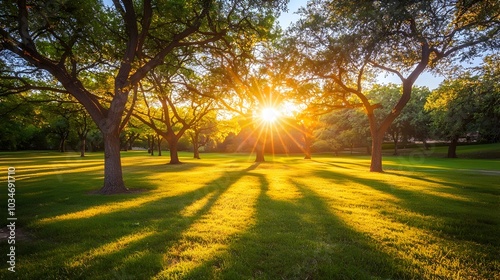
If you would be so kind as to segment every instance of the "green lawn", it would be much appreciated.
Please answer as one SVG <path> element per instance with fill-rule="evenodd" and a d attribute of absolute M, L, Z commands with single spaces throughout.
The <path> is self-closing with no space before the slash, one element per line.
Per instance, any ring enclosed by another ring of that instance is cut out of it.
<path fill-rule="evenodd" d="M 167 157 L 149 156 L 142 152 L 123 152 L 124 174 L 128 187 L 147 190 L 139 193 L 108 196 L 90 194 L 103 182 L 102 154 L 96 153 L 82 159 L 76 154 L 62 154 L 53 152 L 17 153 L 0 153 L 0 166 L 5 179 L 9 165 L 16 167 L 16 274 L 9 272 L 6 263 L 9 246 L 5 240 L 0 241 L 0 252 L 3 256 L 0 279 L 288 279 L 500 279 L 500 159 L 448 159 L 423 157 L 418 152 L 402 157 L 385 157 L 383 174 L 369 173 L 369 157 L 333 157 L 325 155 L 306 160 L 299 156 L 266 156 L 268 162 L 256 164 L 249 155 L 202 154 L 203 160 L 191 160 L 191 154 L 181 154 L 184 165 L 166 165 Z M 6 223 L 7 215 L 6 185 L 0 197 L 0 219 Z"/>

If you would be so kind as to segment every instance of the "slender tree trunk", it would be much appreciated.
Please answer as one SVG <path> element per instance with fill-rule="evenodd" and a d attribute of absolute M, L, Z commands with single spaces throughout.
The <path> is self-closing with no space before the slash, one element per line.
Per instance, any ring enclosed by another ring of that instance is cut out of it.
<path fill-rule="evenodd" d="M 168 141 L 169 145 L 170 159 L 170 164 L 179 164 L 181 163 L 179 159 L 178 152 L 178 140 L 177 138 L 176 140 L 174 136 L 172 140 Z"/>
<path fill-rule="evenodd" d="M 394 149 L 394 155 L 398 155 L 398 144 L 399 136 L 397 132 L 393 133 Z"/>
<path fill-rule="evenodd" d="M 200 159 L 200 154 L 198 145 L 197 144 L 194 148 L 194 158 L 196 159 Z"/>
<path fill-rule="evenodd" d="M 370 171 L 373 172 L 383 172 L 382 163 L 382 146 L 383 142 L 384 132 L 378 131 L 374 134 L 372 134 L 372 141 L 371 156 L 371 160 Z"/>
<path fill-rule="evenodd" d="M 155 136 L 151 136 L 151 147 L 150 145 L 151 156 L 154 156 L 155 144 Z"/>
<path fill-rule="evenodd" d="M 306 135 L 304 135 L 304 151 L 305 155 L 304 159 L 312 159 L 312 155 L 311 150 L 312 140 Z"/>
<path fill-rule="evenodd" d="M 151 152 L 151 136 L 149 135 L 147 136 L 148 146 L 148 154 L 152 153 Z"/>
<path fill-rule="evenodd" d="M 453 137 L 448 148 L 448 152 L 447 157 L 450 158 L 457 158 L 456 149 L 457 149 L 458 141 L 458 137 Z"/>
<path fill-rule="evenodd" d="M 256 155 L 256 159 L 255 162 L 265 162 L 264 153 L 264 143 L 263 143 L 259 140 L 257 140 L 257 144 L 255 148 Z"/>
<path fill-rule="evenodd" d="M 429 150 L 429 144 L 428 144 L 426 139 L 423 139 L 422 141 L 424 145 L 425 149 L 425 150 Z"/>
<path fill-rule="evenodd" d="M 195 142 L 193 142 L 193 153 L 194 153 L 193 157 L 196 159 L 200 159 L 199 144 L 197 141 Z"/>
<path fill-rule="evenodd" d="M 159 135 L 157 135 L 157 139 L 158 151 L 158 156 L 162 156 L 161 145 L 162 140 L 163 140 L 161 136 Z"/>
<path fill-rule="evenodd" d="M 104 186 L 98 191 L 102 194 L 110 194 L 123 193 L 128 191 L 124 184 L 121 164 L 120 147 L 120 143 L 119 132 L 104 134 L 103 132 L 105 152 L 104 175 Z"/>
<path fill-rule="evenodd" d="M 62 153 L 66 152 L 65 151 L 65 144 L 66 140 L 65 137 L 61 137 L 60 141 L 59 150 Z"/>
<path fill-rule="evenodd" d="M 305 156 L 304 159 L 311 159 L 312 157 L 311 148 L 313 140 L 312 135 L 312 129 L 307 129 L 304 123 L 302 123 L 301 126 L 302 134 L 304 141 L 304 152 Z"/>
<path fill-rule="evenodd" d="M 304 159 L 312 159 L 312 155 L 310 149 L 309 149 L 305 151 L 305 154 Z"/>
<path fill-rule="evenodd" d="M 192 134 L 192 136 L 191 139 L 193 143 L 193 157 L 196 159 L 200 159 L 199 146 L 200 148 L 199 142 L 200 144 L 199 137 L 199 133 L 196 129 L 193 136 Z"/>
<path fill-rule="evenodd" d="M 80 140 L 81 142 L 80 153 L 80 157 L 85 157 L 86 140 L 85 138 L 81 138 Z"/>

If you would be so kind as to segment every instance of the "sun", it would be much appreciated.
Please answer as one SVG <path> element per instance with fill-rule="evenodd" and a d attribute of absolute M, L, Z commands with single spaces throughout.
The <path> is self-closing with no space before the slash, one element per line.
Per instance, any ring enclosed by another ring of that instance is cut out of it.
<path fill-rule="evenodd" d="M 267 108 L 263 108 L 260 113 L 260 119 L 264 122 L 270 124 L 271 124 L 277 121 L 280 116 L 280 112 L 276 109 L 272 107 L 265 107 Z"/>

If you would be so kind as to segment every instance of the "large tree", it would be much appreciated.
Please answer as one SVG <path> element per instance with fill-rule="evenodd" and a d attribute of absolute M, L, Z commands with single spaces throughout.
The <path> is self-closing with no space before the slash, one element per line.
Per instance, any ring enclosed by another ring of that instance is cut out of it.
<path fill-rule="evenodd" d="M 26 78 L 26 69 L 32 69 L 31 78 L 36 78 L 34 83 L 26 86 L 32 88 L 52 77 L 59 82 L 52 90 L 67 91 L 77 99 L 85 108 L 102 133 L 104 139 L 105 155 L 104 185 L 99 192 L 106 194 L 128 192 L 123 180 L 120 156 L 120 142 L 119 135 L 131 114 L 124 115 L 125 108 L 133 106 L 130 96 L 132 91 L 148 73 L 162 63 L 166 56 L 188 46 L 204 46 L 223 38 L 267 28 L 268 18 L 273 16 L 273 11 L 282 6 L 282 1 L 216 1 L 212 0 L 174 1 L 153 1 L 113 0 L 113 7 L 105 7 L 100 0 L 50 1 L 2 1 L 2 12 L 0 16 L 0 27 L 1 59 L 12 71 L 12 78 Z M 96 82 L 99 77 L 108 77 L 107 82 L 97 89 L 88 85 Z"/>
<path fill-rule="evenodd" d="M 302 10 L 303 18 L 295 28 L 297 48 L 304 58 L 304 65 L 318 77 L 336 84 L 336 91 L 327 94 L 338 94 L 343 101 L 347 95 L 355 96 L 364 107 L 369 120 L 372 140 L 372 157 L 370 171 L 382 172 L 382 144 L 386 132 L 411 98 L 414 82 L 427 69 L 437 69 L 456 58 L 468 59 L 485 50 L 498 47 L 500 39 L 500 1 L 455 1 L 421 0 L 359 1 L 338 1 L 320 0 L 309 3 L 306 9 Z M 366 95 L 368 81 L 381 71 L 395 75 L 401 79 L 402 93 L 393 107 L 381 121 L 376 121 L 375 112 L 381 105 L 372 103 Z"/>
<path fill-rule="evenodd" d="M 277 127 L 287 125 L 286 123 L 280 124 L 279 120 L 272 123 L 261 117 L 267 114 L 278 114 L 278 110 L 284 109 L 285 101 L 291 88 L 287 83 L 287 67 L 283 67 L 281 54 L 275 49 L 281 49 L 280 42 L 275 36 L 279 36 L 279 30 L 275 30 L 274 34 L 269 35 L 269 40 L 256 44 L 246 41 L 242 41 L 229 47 L 230 51 L 224 53 L 214 49 L 211 54 L 211 60 L 207 63 L 210 73 L 209 77 L 214 85 L 211 93 L 206 96 L 216 99 L 219 104 L 230 112 L 240 117 L 240 125 L 247 135 L 246 141 L 252 144 L 252 150 L 256 156 L 256 162 L 265 162 L 264 155 L 266 144 L 278 132 Z M 281 130 L 286 134 L 286 130 Z"/>
<path fill-rule="evenodd" d="M 471 138 L 478 136 L 482 140 L 498 141 L 500 134 L 499 122 L 500 118 L 500 91 L 498 85 L 498 72 L 495 76 L 490 64 L 486 63 L 480 73 L 480 75 L 473 75 L 470 73 L 465 73 L 451 79 L 444 81 L 428 98 L 425 107 L 430 113 L 435 136 L 450 141 L 447 157 L 452 158 L 457 158 L 456 150 L 460 138 L 471 140 Z"/>
<path fill-rule="evenodd" d="M 420 87 L 414 86 L 412 90 L 412 97 L 396 119 L 392 123 L 387 130 L 386 134 L 394 141 L 394 154 L 398 155 L 398 147 L 401 140 L 405 145 L 410 137 L 422 138 L 425 142 L 425 136 L 429 134 L 427 125 L 430 121 L 426 116 L 424 110 L 424 106 L 430 93 L 429 89 L 425 87 Z M 376 85 L 366 94 L 372 103 L 380 104 L 380 109 L 375 111 L 375 116 L 378 122 L 382 122 L 399 100 L 401 96 L 402 88 L 394 83 L 387 85 Z"/>
<path fill-rule="evenodd" d="M 214 109 L 214 100 L 204 96 L 202 89 L 190 83 L 185 83 L 185 76 L 172 73 L 154 71 L 150 73 L 150 86 L 146 87 L 141 84 L 140 89 L 141 93 L 144 97 L 142 100 L 144 106 L 136 108 L 134 116 L 152 129 L 156 134 L 160 136 L 168 142 L 170 157 L 170 164 L 177 164 L 181 163 L 178 155 L 178 142 L 187 130 L 191 129 L 200 124 L 205 117 Z M 181 84 L 175 81 L 181 79 Z M 158 107 L 154 107 L 153 104 L 158 104 Z"/>

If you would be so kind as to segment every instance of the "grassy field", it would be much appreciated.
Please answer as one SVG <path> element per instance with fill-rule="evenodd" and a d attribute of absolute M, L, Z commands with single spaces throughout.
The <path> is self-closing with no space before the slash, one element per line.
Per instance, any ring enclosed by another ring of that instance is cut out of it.
<path fill-rule="evenodd" d="M 447 159 L 426 157 L 417 152 L 399 157 L 384 157 L 385 174 L 368 173 L 369 158 L 362 156 L 317 156 L 312 160 L 303 160 L 301 156 L 267 156 L 265 163 L 257 164 L 247 155 L 202 154 L 203 160 L 192 160 L 190 154 L 182 154 L 183 165 L 166 165 L 167 157 L 149 156 L 142 152 L 122 152 L 125 179 L 129 188 L 145 190 L 132 194 L 105 196 L 91 194 L 103 182 L 102 154 L 96 153 L 82 159 L 75 154 L 17 152 L 0 154 L 0 167 L 6 178 L 8 166 L 16 167 L 16 274 L 7 271 L 6 256 L 10 249 L 5 238 L 0 241 L 2 260 L 0 279 L 500 279 L 500 159 Z M 0 202 L 0 220 L 7 222 L 7 188 L 5 180 Z"/>

